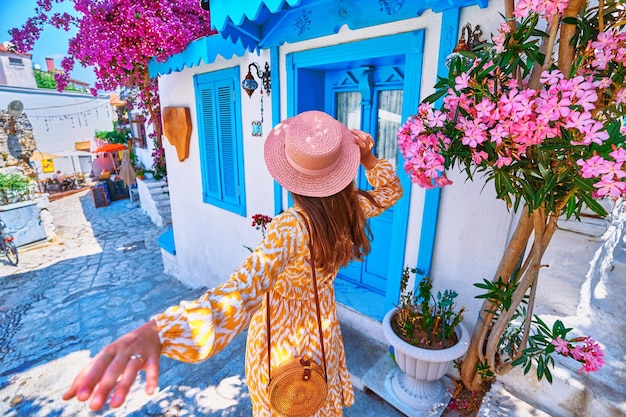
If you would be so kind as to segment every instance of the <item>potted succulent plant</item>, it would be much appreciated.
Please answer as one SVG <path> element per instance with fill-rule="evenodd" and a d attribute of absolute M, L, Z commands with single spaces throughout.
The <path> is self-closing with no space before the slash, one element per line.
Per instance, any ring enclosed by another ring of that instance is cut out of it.
<path fill-rule="evenodd" d="M 464 308 L 457 310 L 455 299 L 458 295 L 455 291 L 449 290 L 432 295 L 432 280 L 426 276 L 419 281 L 417 293 L 407 290 L 411 274 L 415 274 L 417 269 L 406 267 L 402 272 L 400 304 L 387 313 L 382 322 L 384 336 L 393 348 L 394 358 L 399 368 L 391 376 L 391 388 L 400 401 L 415 409 L 424 410 L 435 408 L 441 403 L 445 393 L 444 387 L 441 380 L 448 370 L 450 363 L 464 355 L 469 345 L 470 334 L 461 324 Z"/>

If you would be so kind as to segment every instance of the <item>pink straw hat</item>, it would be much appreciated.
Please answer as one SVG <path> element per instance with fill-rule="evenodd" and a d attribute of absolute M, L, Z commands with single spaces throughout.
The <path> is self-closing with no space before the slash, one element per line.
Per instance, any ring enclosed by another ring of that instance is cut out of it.
<path fill-rule="evenodd" d="M 354 180 L 360 163 L 360 150 L 351 131 L 345 126 L 327 114 L 319 111 L 307 111 L 283 121 L 272 129 L 265 142 L 264 155 L 267 168 L 274 179 L 286 189 L 298 195 L 314 197 L 326 197 L 337 193 L 342 190 Z"/>

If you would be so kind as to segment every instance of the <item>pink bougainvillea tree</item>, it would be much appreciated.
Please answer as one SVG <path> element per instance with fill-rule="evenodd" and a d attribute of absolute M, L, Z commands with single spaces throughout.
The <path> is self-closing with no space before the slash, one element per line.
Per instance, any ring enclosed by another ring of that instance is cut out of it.
<path fill-rule="evenodd" d="M 198 0 L 38 0 L 34 16 L 28 19 L 22 27 L 11 29 L 12 41 L 20 53 L 31 51 L 44 26 L 49 25 L 65 30 L 76 27 L 78 32 L 70 41 L 67 55 L 60 64 L 65 72 L 56 74 L 57 89 L 61 91 L 66 87 L 70 74 L 76 62 L 86 67 L 93 67 L 97 80 L 91 94 L 97 94 L 97 90 L 112 91 L 119 89 L 138 89 L 139 93 L 135 105 L 147 112 L 148 120 L 154 127 L 153 139 L 157 148 L 161 148 L 162 129 L 158 93 L 158 79 L 149 77 L 148 63 L 154 59 L 160 62 L 184 50 L 191 41 L 211 34 L 209 12 L 202 9 Z M 72 2 L 76 13 L 72 15 L 54 11 L 54 3 Z"/>

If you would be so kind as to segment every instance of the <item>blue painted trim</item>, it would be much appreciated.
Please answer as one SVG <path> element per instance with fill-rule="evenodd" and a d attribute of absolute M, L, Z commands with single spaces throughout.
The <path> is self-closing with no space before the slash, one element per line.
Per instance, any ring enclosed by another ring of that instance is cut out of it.
<path fill-rule="evenodd" d="M 169 229 L 157 238 L 157 242 L 160 247 L 173 255 L 176 255 L 176 251 L 174 235 L 174 229 Z"/>
<path fill-rule="evenodd" d="M 272 47 L 270 51 L 271 90 L 272 123 L 272 127 L 277 125 L 281 122 L 280 101 L 281 86 L 280 79 L 280 64 L 279 47 Z M 276 215 L 284 211 L 283 204 L 283 187 L 276 181 L 274 181 L 274 214 Z"/>
<path fill-rule="evenodd" d="M 416 267 L 425 276 L 429 276 L 433 258 L 439 209 L 441 191 L 440 187 L 426 191 L 423 214 L 423 217 L 417 263 Z M 442 23 L 440 37 L 440 44 L 438 60 L 438 76 L 447 76 L 448 71 L 444 63 L 446 58 L 452 51 L 457 42 L 459 30 L 460 9 L 451 9 L 442 13 Z M 436 107 L 440 105 L 443 100 L 439 100 L 436 104 Z"/>
<path fill-rule="evenodd" d="M 155 77 L 158 75 L 168 74 L 172 72 L 178 72 L 182 70 L 186 67 L 190 68 L 201 64 L 202 60 L 206 64 L 213 64 L 218 54 L 227 59 L 232 58 L 234 56 L 242 56 L 246 53 L 246 49 L 241 42 L 235 42 L 225 39 L 219 35 L 213 35 L 207 37 L 201 38 L 194 41 L 189 44 L 184 51 L 174 55 L 164 62 L 157 62 L 154 58 L 150 61 L 148 67 L 150 76 Z"/>
<path fill-rule="evenodd" d="M 404 267 L 404 255 L 406 247 L 406 230 L 410 209 L 410 198 L 412 187 L 411 179 L 399 168 L 404 166 L 404 160 L 399 153 L 398 158 L 399 177 L 404 190 L 404 195 L 396 204 L 394 209 L 398 211 L 398 221 L 394 223 L 393 236 L 403 236 L 403 239 L 392 239 L 392 245 L 389 252 L 402 254 L 389 265 L 386 296 L 385 301 L 385 310 L 389 310 L 399 303 L 401 274 Z M 415 112 L 420 100 L 423 58 L 424 31 L 419 31 L 419 49 L 407 51 L 404 69 L 404 90 L 402 114 L 403 121 Z M 401 227 L 405 228 L 399 231 Z"/>

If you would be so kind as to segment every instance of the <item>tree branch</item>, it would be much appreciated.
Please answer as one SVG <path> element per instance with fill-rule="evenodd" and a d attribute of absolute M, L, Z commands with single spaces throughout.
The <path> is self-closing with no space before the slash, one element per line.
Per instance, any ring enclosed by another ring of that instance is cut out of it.
<path fill-rule="evenodd" d="M 558 60 L 558 67 L 568 80 L 571 76 L 571 72 L 575 56 L 575 49 L 571 42 L 576 32 L 576 25 L 562 23 L 560 33 Z M 577 17 L 581 10 L 585 4 L 585 0 L 570 0 L 568 5 L 564 12 L 563 18 L 572 17 Z"/>

